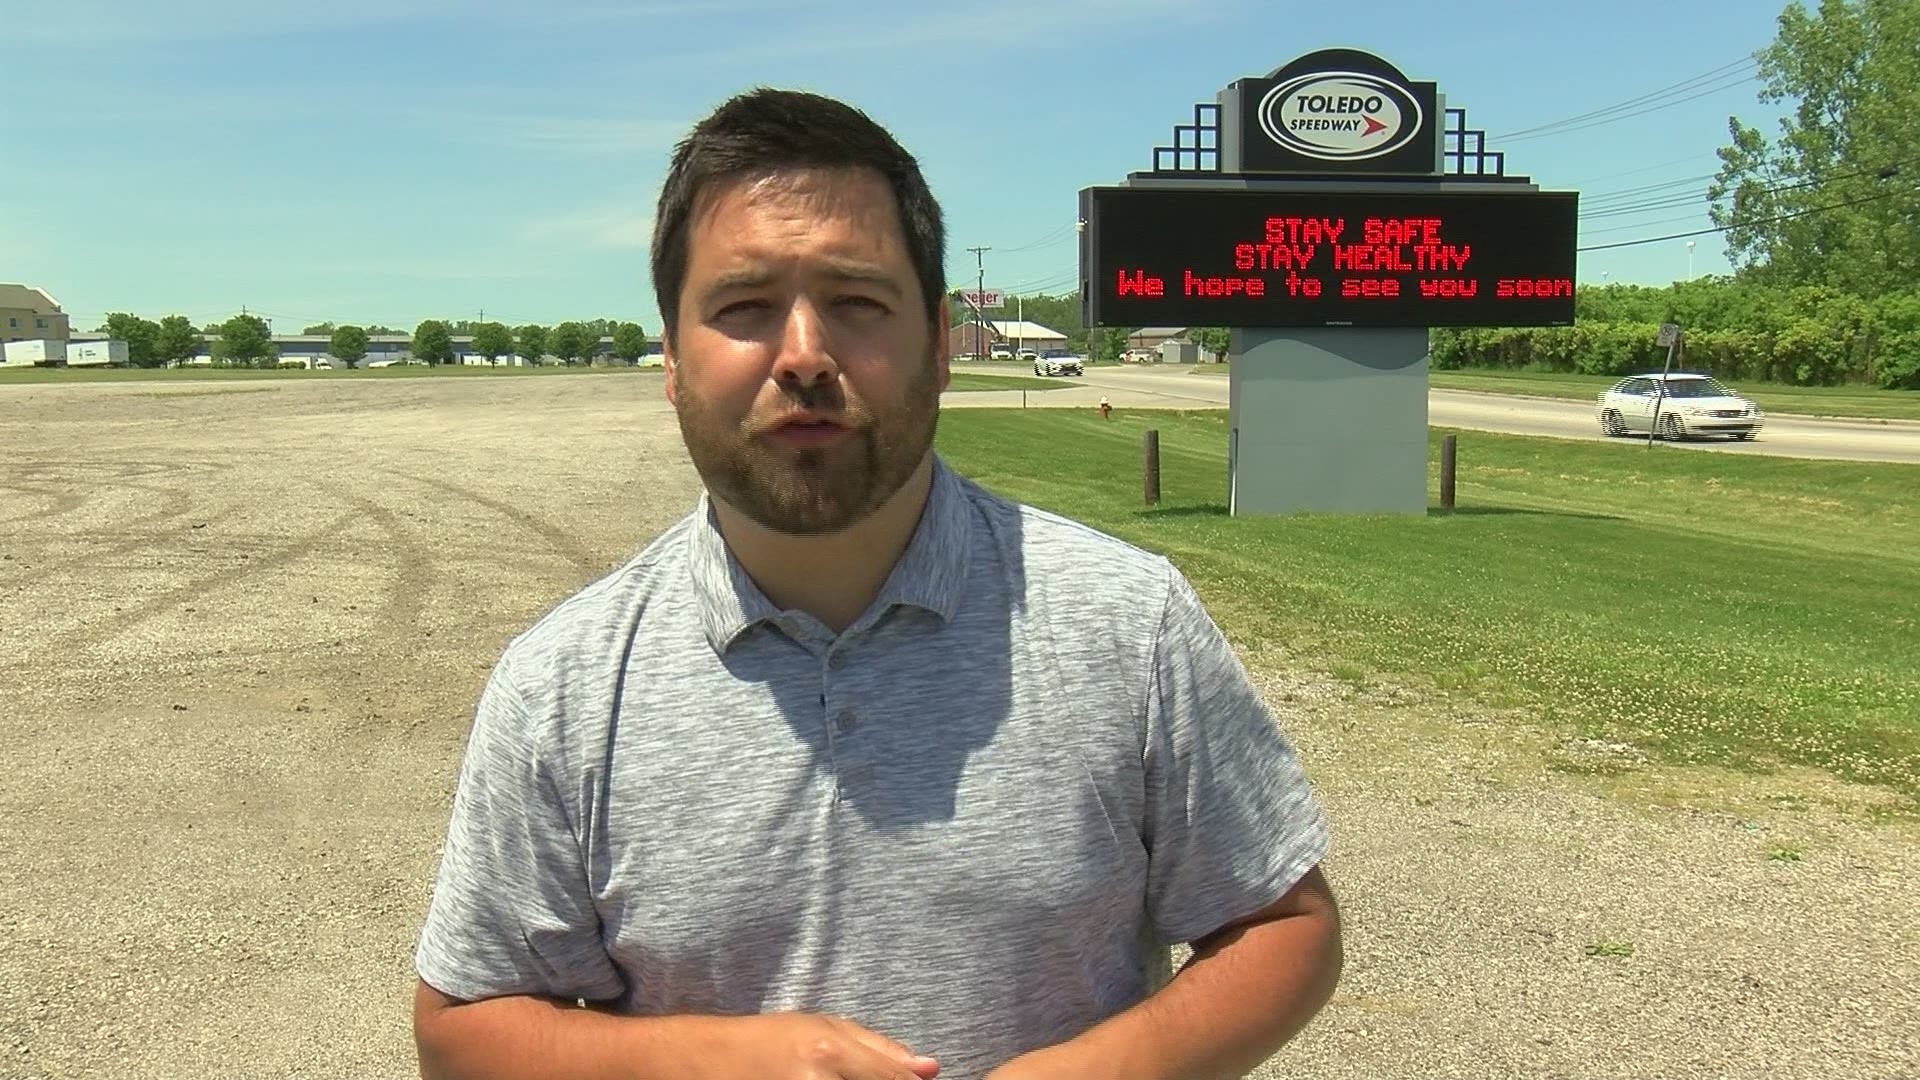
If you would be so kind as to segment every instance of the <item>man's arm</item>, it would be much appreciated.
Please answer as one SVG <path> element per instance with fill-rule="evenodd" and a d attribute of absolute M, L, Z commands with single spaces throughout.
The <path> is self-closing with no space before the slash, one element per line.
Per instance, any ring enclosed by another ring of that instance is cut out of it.
<path fill-rule="evenodd" d="M 423 1080 L 464 1080 L 480 1076 L 495 1080 L 563 1076 L 586 1080 L 631 1080 L 639 1076 L 641 1036 L 634 1025 L 597 1008 L 535 996 L 511 996 L 464 1003 L 417 979 L 413 1007 L 413 1027 Z"/>
<path fill-rule="evenodd" d="M 1331 997 L 1343 964 L 1339 916 L 1332 893 L 1321 871 L 1316 867 L 1275 904 L 1194 942 L 1193 957 L 1163 989 L 1075 1038 L 1016 1058 L 991 1073 L 988 1080 L 1034 1080 L 1096 1076 L 1118 1080 L 1233 1080 L 1247 1075 L 1301 1030 Z"/>
<path fill-rule="evenodd" d="M 654 1017 L 619 1016 L 604 1008 L 536 996 L 514 995 L 467 1002 L 446 995 L 423 981 L 417 981 L 412 1015 L 422 1080 L 714 1080 L 737 1077 L 772 1080 L 798 1077 L 855 1080 L 933 1080 L 939 1065 L 886 1037 L 840 1018 L 795 1012 L 735 1017 L 686 1014 Z"/>

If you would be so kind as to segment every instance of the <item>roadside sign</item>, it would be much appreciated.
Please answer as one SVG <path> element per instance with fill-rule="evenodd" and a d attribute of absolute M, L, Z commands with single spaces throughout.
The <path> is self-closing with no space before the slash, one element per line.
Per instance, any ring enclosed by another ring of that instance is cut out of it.
<path fill-rule="evenodd" d="M 1669 322 L 1661 324 L 1656 344 L 1663 347 L 1672 347 L 1676 342 L 1680 334 L 1680 326 L 1676 323 Z"/>
<path fill-rule="evenodd" d="M 959 294 L 964 301 L 973 306 L 980 309 L 998 309 L 1004 306 L 1005 295 L 1003 290 L 993 289 L 986 290 L 960 290 Z"/>

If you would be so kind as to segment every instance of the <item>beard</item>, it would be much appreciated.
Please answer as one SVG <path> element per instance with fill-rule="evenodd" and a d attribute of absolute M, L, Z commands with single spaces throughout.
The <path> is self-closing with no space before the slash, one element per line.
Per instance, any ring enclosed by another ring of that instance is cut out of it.
<path fill-rule="evenodd" d="M 939 394 L 934 359 L 930 351 L 895 401 L 870 403 L 848 397 L 837 382 L 815 387 L 780 386 L 781 399 L 773 409 L 758 409 L 738 421 L 723 415 L 675 374 L 678 420 L 694 466 L 709 491 L 764 528 L 789 535 L 817 535 L 839 531 L 867 517 L 906 484 L 931 447 L 936 432 Z M 770 418 L 796 406 L 830 416 L 848 430 L 830 445 L 789 449 L 772 444 L 767 437 L 774 423 Z"/>

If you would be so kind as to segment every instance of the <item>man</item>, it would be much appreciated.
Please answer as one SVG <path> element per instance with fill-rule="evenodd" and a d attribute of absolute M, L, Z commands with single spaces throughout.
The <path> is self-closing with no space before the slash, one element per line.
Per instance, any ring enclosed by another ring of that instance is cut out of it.
<path fill-rule="evenodd" d="M 705 491 L 693 511 L 618 571 L 561 604 L 508 646 L 478 703 L 430 910 L 418 945 L 415 1031 L 424 1076 L 596 1078 L 1190 1078 L 1242 1076 L 1305 1024 L 1330 996 L 1341 960 L 1336 909 L 1319 869 L 1328 833 L 1295 757 L 1188 583 L 1166 560 L 1052 515 L 999 499 L 954 473 L 932 451 L 939 396 L 948 383 L 943 220 L 913 158 L 864 114 L 819 96 L 762 90 L 727 101 L 678 147 L 659 202 L 652 260 L 664 327 L 667 392 Z M 1168 982 L 1167 943 L 1191 942 L 1195 958 Z"/>

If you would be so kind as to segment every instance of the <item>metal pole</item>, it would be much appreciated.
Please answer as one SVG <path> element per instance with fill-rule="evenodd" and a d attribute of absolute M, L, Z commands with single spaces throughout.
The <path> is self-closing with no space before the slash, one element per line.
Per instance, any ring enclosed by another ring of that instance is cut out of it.
<path fill-rule="evenodd" d="M 984 283 L 983 252 L 992 249 L 986 245 L 967 249 L 976 255 L 977 271 L 977 293 L 973 306 L 976 318 L 976 346 L 975 357 L 976 361 L 987 359 L 984 338 Z"/>
<path fill-rule="evenodd" d="M 1669 343 L 1666 362 L 1661 383 L 1657 389 L 1655 405 L 1649 427 L 1647 447 L 1651 450 L 1659 425 L 1660 412 L 1667 389 L 1667 378 L 1670 374 L 1676 350 L 1679 344 L 1680 336 L 1676 334 L 1673 341 Z"/>
<path fill-rule="evenodd" d="M 1448 435 L 1443 438 L 1440 481 L 1440 497 L 1442 510 L 1451 511 L 1455 506 L 1456 455 L 1457 436 Z"/>
<path fill-rule="evenodd" d="M 1160 473 L 1158 429 L 1148 429 L 1144 434 L 1143 444 L 1144 458 L 1143 466 L 1144 498 L 1147 505 L 1157 505 L 1160 500 Z"/>

